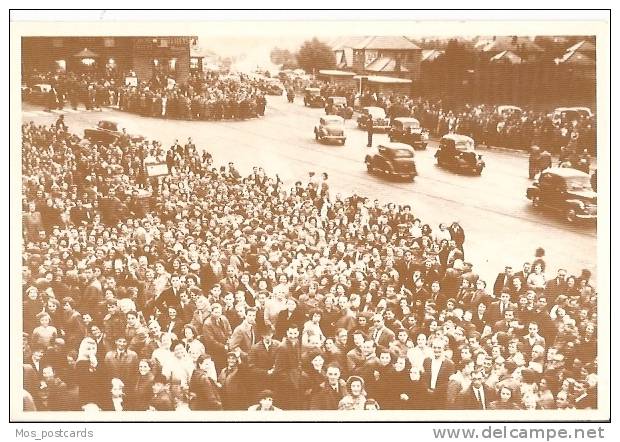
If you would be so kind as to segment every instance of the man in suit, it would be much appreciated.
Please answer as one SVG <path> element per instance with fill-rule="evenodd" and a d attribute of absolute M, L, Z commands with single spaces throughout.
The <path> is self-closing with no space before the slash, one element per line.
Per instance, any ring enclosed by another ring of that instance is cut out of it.
<path fill-rule="evenodd" d="M 504 311 L 504 319 L 496 322 L 493 327 L 493 331 L 498 332 L 510 333 L 511 332 L 517 331 L 518 328 L 523 328 L 519 326 L 518 322 L 515 318 L 515 313 L 512 309 Z"/>
<path fill-rule="evenodd" d="M 240 348 L 241 355 L 245 358 L 254 344 L 256 343 L 256 316 L 257 312 L 255 308 L 251 308 L 246 311 L 246 315 L 244 320 L 240 325 L 236 327 L 232 334 L 229 347 L 234 351 L 236 348 Z"/>
<path fill-rule="evenodd" d="M 217 385 L 215 381 L 209 377 L 207 373 L 213 366 L 213 361 L 209 355 L 200 355 L 197 360 L 197 367 L 193 372 L 189 384 L 189 390 L 192 397 L 190 404 L 191 410 L 222 410 L 222 404 Z"/>
<path fill-rule="evenodd" d="M 216 303 L 211 306 L 211 315 L 205 320 L 203 328 L 203 335 L 206 346 L 213 358 L 218 373 L 227 366 L 227 354 L 229 347 L 229 339 L 232 333 L 230 325 L 227 319 L 222 313 L 222 306 Z"/>
<path fill-rule="evenodd" d="M 482 302 L 478 304 L 476 311 L 472 316 L 472 323 L 475 327 L 476 331 L 482 333 L 485 327 L 489 322 L 489 317 L 488 308 L 485 303 Z"/>
<path fill-rule="evenodd" d="M 487 410 L 490 404 L 495 398 L 495 394 L 488 386 L 483 383 L 484 379 L 484 373 L 481 369 L 474 371 L 471 375 L 471 384 L 468 389 L 462 391 L 459 395 L 458 403 L 460 404 L 458 408 L 465 410 Z"/>
<path fill-rule="evenodd" d="M 276 351 L 276 355 L 273 372 L 275 382 L 276 402 L 281 409 L 288 410 L 293 410 L 300 409 L 301 401 L 300 389 L 301 371 L 301 344 L 299 341 L 299 327 L 295 324 L 290 324 L 287 329 L 286 333 L 286 337 Z"/>
<path fill-rule="evenodd" d="M 376 314 L 373 318 L 374 325 L 369 329 L 369 334 L 372 339 L 376 345 L 384 347 L 389 349 L 389 345 L 395 338 L 395 333 L 391 330 L 385 326 L 384 317 L 380 314 Z"/>
<path fill-rule="evenodd" d="M 503 273 L 499 273 L 494 284 L 493 293 L 495 297 L 499 297 L 503 290 L 509 288 L 513 277 L 513 270 L 511 266 L 505 266 L 505 269 Z"/>
<path fill-rule="evenodd" d="M 153 306 L 157 308 L 167 316 L 169 307 L 174 307 L 178 313 L 181 303 L 180 299 L 181 285 L 181 280 L 179 275 L 176 274 L 171 276 L 170 280 L 171 286 L 163 291 L 154 301 Z"/>
<path fill-rule="evenodd" d="M 264 389 L 273 389 L 274 384 L 273 377 L 276 352 L 279 345 L 278 341 L 273 340 L 274 330 L 270 327 L 265 327 L 259 330 L 262 339 L 257 343 L 253 345 L 248 354 L 248 363 L 251 381 L 248 384 L 249 395 L 250 399 L 256 399 L 259 392 Z"/>
<path fill-rule="evenodd" d="M 494 323 L 501 320 L 504 316 L 505 311 L 510 310 L 515 310 L 519 307 L 517 305 L 510 302 L 510 293 L 507 291 L 502 291 L 499 296 L 499 300 L 490 304 L 487 313 L 489 323 Z"/>
<path fill-rule="evenodd" d="M 51 366 L 45 366 L 42 371 L 43 383 L 42 387 L 47 388 L 47 406 L 46 410 L 51 411 L 68 411 L 71 409 L 70 404 L 70 399 L 67 385 L 60 379 L 59 379 Z"/>
<path fill-rule="evenodd" d="M 450 376 L 455 372 L 455 364 L 450 360 L 445 358 L 444 353 L 444 349 L 445 345 L 442 339 L 436 337 L 431 344 L 433 355 L 431 358 L 426 358 L 423 363 L 423 367 L 424 371 L 422 379 L 428 394 L 428 408 L 433 409 L 445 409 L 447 394 L 447 388 Z"/>
<path fill-rule="evenodd" d="M 523 287 L 524 286 L 526 286 L 528 277 L 531 272 L 532 264 L 526 261 L 523 265 L 522 270 L 514 275 L 514 277 L 521 279 Z"/>
<path fill-rule="evenodd" d="M 328 365 L 326 373 L 327 380 L 320 385 L 320 390 L 317 391 L 312 395 L 309 408 L 312 410 L 337 410 L 340 401 L 346 393 L 346 382 L 340 378 L 341 372 L 340 368 L 337 364 L 333 363 Z"/>
<path fill-rule="evenodd" d="M 104 362 L 104 366 L 107 379 L 116 378 L 120 379 L 124 383 L 128 390 L 133 388 L 138 372 L 138 364 L 139 362 L 137 354 L 133 351 L 127 349 L 128 343 L 126 337 L 122 335 L 117 337 L 115 341 L 116 349 L 108 352 L 105 357 Z"/>
<path fill-rule="evenodd" d="M 412 292 L 414 290 L 414 286 L 413 275 L 416 270 L 420 270 L 420 266 L 416 264 L 413 258 L 413 254 L 411 250 L 406 250 L 403 260 L 396 264 L 395 268 L 399 274 L 399 288 L 403 286 Z"/>
<path fill-rule="evenodd" d="M 565 269 L 558 269 L 556 278 L 547 282 L 544 292 L 545 296 L 549 299 L 551 305 L 555 304 L 555 299 L 560 295 L 565 293 L 567 286 L 566 280 L 567 272 Z"/>
<path fill-rule="evenodd" d="M 278 315 L 275 324 L 275 338 L 280 340 L 284 338 L 290 324 L 302 324 L 306 322 L 305 317 L 297 305 L 296 301 L 293 299 L 288 299 L 286 302 L 286 309 L 281 311 Z"/>

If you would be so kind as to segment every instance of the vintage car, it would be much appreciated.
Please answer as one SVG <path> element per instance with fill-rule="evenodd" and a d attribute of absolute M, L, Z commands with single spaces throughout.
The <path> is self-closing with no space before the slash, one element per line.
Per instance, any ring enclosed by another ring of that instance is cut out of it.
<path fill-rule="evenodd" d="M 365 162 L 368 172 L 380 171 L 386 174 L 405 178 L 413 181 L 417 173 L 416 165 L 414 159 L 414 150 L 410 145 L 402 143 L 390 142 L 380 144 L 376 147 L 374 147 L 365 155 Z"/>
<path fill-rule="evenodd" d="M 417 119 L 410 117 L 398 117 L 393 120 L 391 128 L 388 134 L 390 141 L 395 141 L 411 145 L 415 149 L 426 149 L 429 138 L 429 134 L 428 130 L 421 128 L 419 121 Z"/>
<path fill-rule="evenodd" d="M 526 194 L 527 198 L 531 200 L 534 207 L 543 207 L 550 208 L 558 212 L 569 222 L 573 222 L 579 219 L 597 219 L 597 193 L 592 189 L 591 178 L 588 174 L 572 168 L 556 167 L 544 170 L 538 180 L 528 187 Z"/>
<path fill-rule="evenodd" d="M 353 116 L 353 108 L 347 105 L 347 101 L 345 97 L 337 97 L 333 96 L 327 98 L 325 106 L 325 111 L 327 115 L 338 115 L 345 119 L 351 119 Z"/>
<path fill-rule="evenodd" d="M 272 79 L 268 79 L 267 82 L 265 89 L 266 94 L 270 95 L 274 95 L 278 96 L 283 95 L 284 89 L 282 85 L 278 80 Z"/>
<path fill-rule="evenodd" d="M 570 122 L 577 120 L 581 118 L 588 118 L 593 115 L 591 111 L 588 107 L 560 107 L 555 109 L 551 116 L 553 122 L 557 124 L 561 123 Z"/>
<path fill-rule="evenodd" d="M 519 114 L 519 115 L 523 113 L 523 110 L 519 107 L 512 105 L 501 105 L 496 108 L 498 114 L 503 116 L 504 115 Z"/>
<path fill-rule="evenodd" d="M 24 101 L 29 102 L 34 104 L 47 105 L 49 98 L 49 93 L 52 89 L 52 86 L 48 84 L 36 84 L 21 91 Z"/>
<path fill-rule="evenodd" d="M 100 120 L 96 128 L 90 129 L 85 129 L 84 134 L 84 138 L 89 140 L 92 142 L 101 143 L 106 145 L 114 143 L 123 136 L 123 132 L 119 130 L 117 122 L 109 120 Z M 126 134 L 130 141 L 137 142 L 143 140 L 144 137 Z"/>
<path fill-rule="evenodd" d="M 319 125 L 314 128 L 315 140 L 322 142 L 336 142 L 345 145 L 346 137 L 344 133 L 344 119 L 337 115 L 327 115 L 320 118 Z"/>
<path fill-rule="evenodd" d="M 382 131 L 386 131 L 390 129 L 390 123 L 384 109 L 380 107 L 376 107 L 364 107 L 360 110 L 361 114 L 357 119 L 358 127 L 362 129 L 366 129 L 369 119 L 372 119 L 373 123 L 373 131 L 378 132 Z"/>
<path fill-rule="evenodd" d="M 306 106 L 318 108 L 319 107 L 323 108 L 325 104 L 325 100 L 323 96 L 321 96 L 321 92 L 319 88 L 310 87 L 305 89 L 304 94 L 304 105 Z"/>
<path fill-rule="evenodd" d="M 485 165 L 481 155 L 476 154 L 475 149 L 474 140 L 468 136 L 456 134 L 447 134 L 442 137 L 437 151 L 435 157 L 439 166 L 456 172 L 465 173 L 472 173 L 480 176 Z"/>

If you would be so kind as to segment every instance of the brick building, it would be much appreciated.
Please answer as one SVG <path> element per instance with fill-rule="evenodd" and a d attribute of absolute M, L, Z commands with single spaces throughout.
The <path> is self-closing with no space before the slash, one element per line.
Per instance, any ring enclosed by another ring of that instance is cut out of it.
<path fill-rule="evenodd" d="M 22 37 L 22 73 L 28 73 L 34 70 L 43 71 L 77 72 L 75 73 L 115 71 L 120 74 L 133 70 L 141 81 L 148 81 L 155 72 L 162 72 L 176 79 L 179 84 L 187 80 L 190 70 L 190 45 L 197 37 L 182 36 L 118 37 L 113 36 L 99 37 L 66 37 Z"/>

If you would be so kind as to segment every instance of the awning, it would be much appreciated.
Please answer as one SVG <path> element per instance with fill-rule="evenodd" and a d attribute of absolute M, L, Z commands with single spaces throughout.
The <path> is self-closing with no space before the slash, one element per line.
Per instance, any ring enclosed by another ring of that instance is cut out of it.
<path fill-rule="evenodd" d="M 353 78 L 358 79 L 367 79 L 367 81 L 371 83 L 390 84 L 411 84 L 413 80 L 407 79 L 399 78 L 384 76 L 372 76 L 358 75 Z"/>
<path fill-rule="evenodd" d="M 354 77 L 355 73 L 347 71 L 337 70 L 320 70 L 319 73 L 321 75 L 331 76 L 350 77 Z"/>
<path fill-rule="evenodd" d="M 87 48 L 84 48 L 83 50 L 75 54 L 74 57 L 81 58 L 94 58 L 100 56 Z"/>

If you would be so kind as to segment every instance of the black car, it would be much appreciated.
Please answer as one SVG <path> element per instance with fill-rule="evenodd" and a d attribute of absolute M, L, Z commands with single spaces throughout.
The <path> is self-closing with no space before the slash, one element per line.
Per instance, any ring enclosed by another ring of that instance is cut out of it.
<path fill-rule="evenodd" d="M 325 106 L 325 111 L 327 115 L 336 115 L 340 116 L 345 119 L 351 119 L 353 116 L 353 108 L 349 106 L 345 97 L 339 97 L 331 96 L 333 97 L 328 97 Z"/>
<path fill-rule="evenodd" d="M 393 120 L 391 128 L 388 134 L 391 142 L 392 141 L 400 142 L 411 145 L 415 149 L 426 149 L 429 137 L 429 132 L 425 129 L 421 128 L 419 121 L 417 119 L 410 117 L 398 117 Z"/>
<path fill-rule="evenodd" d="M 365 162 L 368 172 L 380 171 L 386 174 L 406 178 L 413 181 L 417 175 L 417 170 L 414 158 L 414 151 L 412 147 L 403 143 L 388 142 L 380 144 L 375 148 L 370 148 L 372 149 L 365 157 Z"/>
<path fill-rule="evenodd" d="M 380 107 L 372 106 L 374 107 L 366 107 L 362 108 L 361 113 L 357 120 L 358 127 L 362 129 L 366 129 L 370 118 L 373 122 L 373 131 L 377 132 L 384 131 L 388 131 L 390 128 L 390 123 L 384 109 Z"/>
<path fill-rule="evenodd" d="M 130 141 L 136 142 L 143 141 L 144 137 L 126 134 L 119 130 L 117 122 L 109 120 L 100 120 L 96 128 L 91 129 L 89 128 L 84 130 L 84 138 L 97 143 L 101 143 L 107 145 L 111 144 L 117 141 L 123 136 L 127 137 Z"/>
<path fill-rule="evenodd" d="M 321 92 L 319 88 L 306 88 L 304 92 L 304 105 L 309 107 L 322 108 L 325 106 L 325 100 L 323 96 L 321 96 Z"/>
<path fill-rule="evenodd" d="M 473 139 L 465 135 L 453 134 L 446 134 L 440 141 L 439 147 L 435 155 L 438 166 L 460 173 L 467 173 L 481 175 L 486 163 L 482 160 L 482 156 L 476 153 Z"/>
<path fill-rule="evenodd" d="M 572 168 L 562 167 L 548 168 L 542 172 L 537 182 L 528 188 L 526 194 L 527 198 L 531 200 L 534 208 L 545 207 L 559 212 L 567 221 L 572 223 L 578 219 L 597 219 L 597 195 L 591 185 L 591 178 L 588 174 Z"/>

